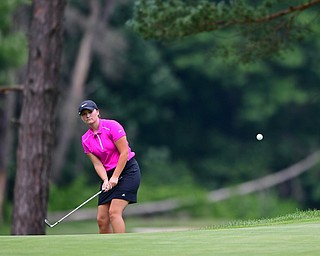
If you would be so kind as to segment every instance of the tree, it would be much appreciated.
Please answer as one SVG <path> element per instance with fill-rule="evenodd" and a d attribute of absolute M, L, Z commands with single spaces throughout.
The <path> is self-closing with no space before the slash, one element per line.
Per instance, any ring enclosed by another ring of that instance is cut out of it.
<path fill-rule="evenodd" d="M 29 55 L 27 72 L 27 76 L 24 85 L 21 117 L 20 118 L 19 139 L 17 153 L 17 165 L 14 196 L 13 220 L 12 233 L 17 235 L 36 234 L 45 234 L 45 225 L 44 220 L 46 216 L 48 196 L 48 183 L 52 157 L 52 152 L 54 144 L 54 136 L 55 110 L 57 110 L 57 86 L 59 82 L 59 72 L 62 47 L 63 16 L 66 0 L 54 0 L 50 1 L 40 0 L 34 0 L 32 4 L 32 17 L 29 42 Z"/>
<path fill-rule="evenodd" d="M 264 0 L 257 4 L 256 1 L 241 0 L 233 1 L 185 1 L 181 0 L 161 1 L 138 0 L 135 4 L 133 19 L 127 24 L 146 39 L 170 40 L 197 34 L 203 32 L 210 32 L 225 29 L 233 29 L 240 40 L 231 39 L 227 47 L 220 45 L 220 53 L 226 55 L 232 53 L 244 61 L 254 60 L 257 57 L 264 57 L 276 54 L 293 45 L 307 35 L 310 30 L 310 24 L 318 18 L 320 0 L 298 1 L 292 0 L 288 1 L 278 0 Z M 315 10 L 314 15 L 308 19 L 301 14 L 306 9 Z"/>

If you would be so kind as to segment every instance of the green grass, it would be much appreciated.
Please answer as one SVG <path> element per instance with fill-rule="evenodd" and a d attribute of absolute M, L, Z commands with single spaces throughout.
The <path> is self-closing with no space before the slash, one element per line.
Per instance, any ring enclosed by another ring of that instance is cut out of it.
<path fill-rule="evenodd" d="M 234 227 L 232 228 L 239 227 L 248 227 L 272 225 L 285 224 L 300 222 L 305 222 L 317 220 L 320 220 L 320 211 L 316 210 L 311 210 L 307 211 L 297 211 L 294 213 L 274 218 L 263 219 L 253 220 L 236 220 L 223 225 L 217 226 L 212 227 L 215 228 L 221 228 L 230 227 L 228 228 Z"/>
<path fill-rule="evenodd" d="M 93 234 L 81 235 L 59 235 L 37 236 L 0 236 L 0 255 L 33 255 L 31 256 L 44 255 L 48 256 L 55 255 L 62 255 L 66 256 L 81 255 L 91 255 L 136 256 L 179 255 L 183 256 L 194 255 L 208 256 L 217 255 L 235 255 L 239 256 L 244 255 L 248 256 L 253 255 L 279 255 L 283 256 L 290 255 L 318 255 L 320 250 L 320 245 L 319 241 L 320 233 L 320 215 L 319 211 L 310 211 L 306 212 L 299 212 L 278 218 L 243 222 L 234 222 L 224 225 L 203 229 L 169 232 L 139 233 L 134 233 L 107 235 L 97 235 Z"/>

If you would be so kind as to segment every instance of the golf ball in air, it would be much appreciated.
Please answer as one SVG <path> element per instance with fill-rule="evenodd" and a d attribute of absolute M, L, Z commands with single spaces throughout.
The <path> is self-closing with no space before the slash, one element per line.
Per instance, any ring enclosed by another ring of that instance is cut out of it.
<path fill-rule="evenodd" d="M 256 139 L 260 141 L 261 140 L 263 139 L 263 135 L 259 133 L 259 134 L 256 135 Z"/>

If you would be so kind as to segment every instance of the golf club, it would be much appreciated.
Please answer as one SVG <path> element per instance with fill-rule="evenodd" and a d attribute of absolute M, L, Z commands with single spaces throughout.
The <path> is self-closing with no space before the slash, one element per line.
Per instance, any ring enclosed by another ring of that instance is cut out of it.
<path fill-rule="evenodd" d="M 90 201 L 104 191 L 102 191 L 102 190 L 98 192 L 94 195 L 88 199 L 76 208 L 63 217 L 59 220 L 53 224 L 50 224 L 48 220 L 46 219 L 45 218 L 45 223 L 51 228 L 52 228 L 61 222 L 66 218 L 76 211 L 84 205 Z"/>

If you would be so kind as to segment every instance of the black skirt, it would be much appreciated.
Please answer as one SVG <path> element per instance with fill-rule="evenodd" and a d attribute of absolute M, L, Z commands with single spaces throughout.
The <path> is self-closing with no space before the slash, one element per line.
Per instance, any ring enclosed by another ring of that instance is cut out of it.
<path fill-rule="evenodd" d="M 141 175 L 139 166 L 137 161 L 132 157 L 126 164 L 119 178 L 117 185 L 110 190 L 106 192 L 99 194 L 98 201 L 98 205 L 108 204 L 113 199 L 121 199 L 125 200 L 129 202 L 129 204 L 137 202 L 137 194 L 140 183 Z M 112 177 L 114 170 L 109 170 L 111 171 L 107 171 L 108 179 Z M 102 189 L 103 181 L 100 185 L 100 190 Z"/>

